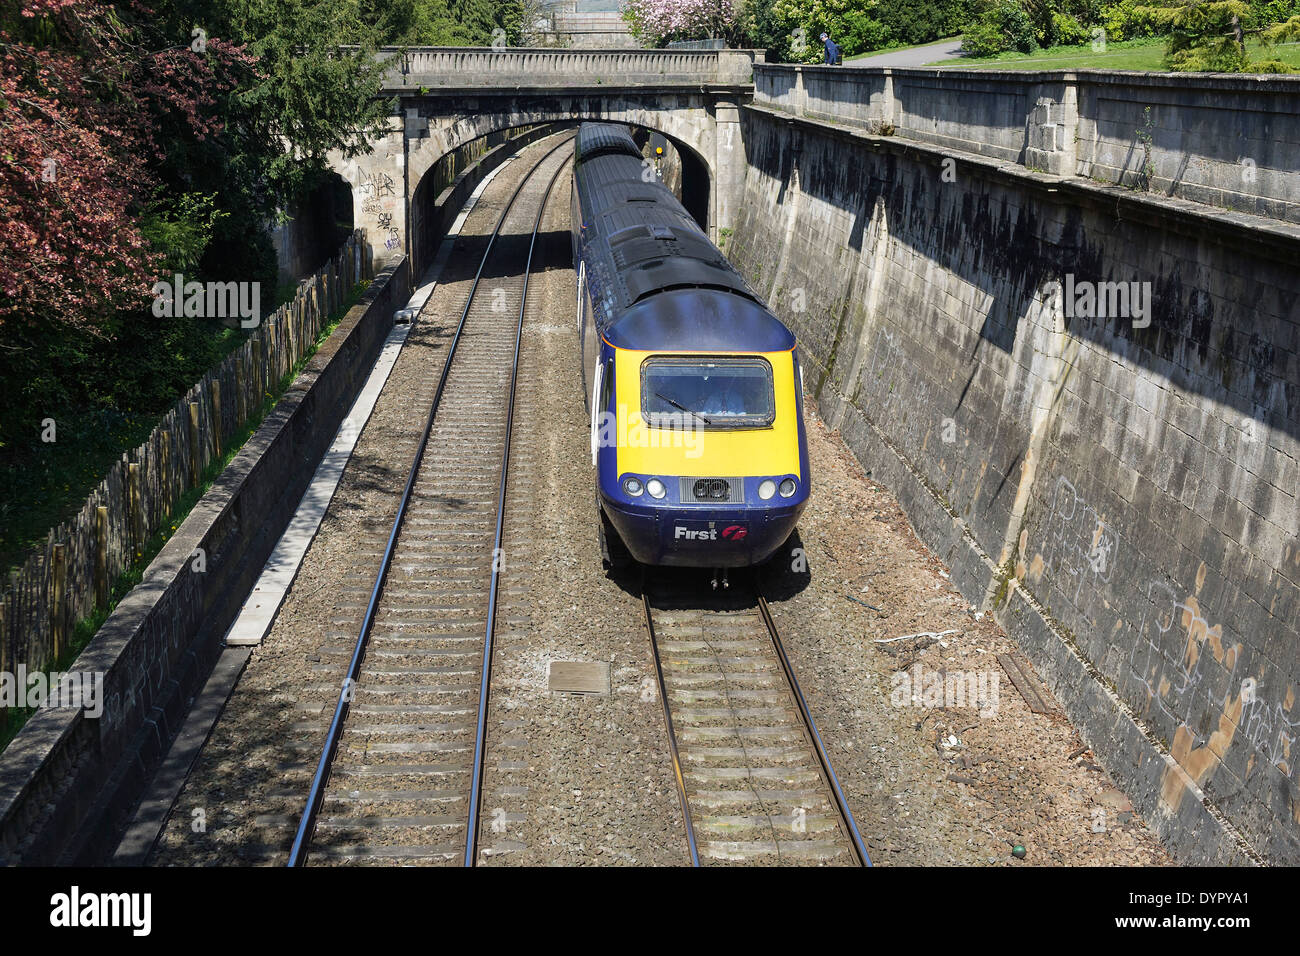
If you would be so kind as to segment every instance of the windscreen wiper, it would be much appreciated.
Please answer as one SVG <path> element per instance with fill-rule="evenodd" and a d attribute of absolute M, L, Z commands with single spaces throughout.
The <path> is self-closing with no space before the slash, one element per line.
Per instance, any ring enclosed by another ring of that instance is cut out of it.
<path fill-rule="evenodd" d="M 709 418 L 702 414 L 688 408 L 671 398 L 656 391 L 655 396 L 670 404 L 680 410 L 696 417 L 706 424 L 714 424 Z"/>

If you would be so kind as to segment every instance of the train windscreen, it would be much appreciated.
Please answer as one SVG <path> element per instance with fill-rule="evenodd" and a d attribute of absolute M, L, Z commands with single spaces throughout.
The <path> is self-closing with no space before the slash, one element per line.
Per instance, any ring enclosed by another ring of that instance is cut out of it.
<path fill-rule="evenodd" d="M 699 427 L 744 428 L 770 426 L 774 420 L 774 394 L 772 368 L 764 359 L 700 358 L 663 357 L 647 359 L 642 366 L 642 415 L 651 427 Z"/>

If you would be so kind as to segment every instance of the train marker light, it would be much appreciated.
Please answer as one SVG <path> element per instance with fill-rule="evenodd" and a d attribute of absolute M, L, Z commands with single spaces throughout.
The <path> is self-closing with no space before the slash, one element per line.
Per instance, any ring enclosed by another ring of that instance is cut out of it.
<path fill-rule="evenodd" d="M 772 498 L 776 491 L 776 483 L 771 479 L 765 479 L 759 484 L 758 493 L 761 500 L 768 500 Z"/>

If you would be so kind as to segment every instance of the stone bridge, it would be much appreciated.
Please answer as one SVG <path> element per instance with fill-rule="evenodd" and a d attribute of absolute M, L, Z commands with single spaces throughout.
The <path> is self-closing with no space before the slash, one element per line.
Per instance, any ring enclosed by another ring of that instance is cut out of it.
<path fill-rule="evenodd" d="M 434 201 L 433 190 L 421 188 L 427 175 L 442 158 L 468 143 L 498 131 L 548 122 L 601 120 L 633 124 L 655 131 L 672 143 L 682 160 L 683 201 L 714 238 L 735 221 L 746 163 L 740 137 L 739 107 L 753 94 L 753 64 L 764 61 L 761 50 L 562 50 L 503 48 L 409 48 L 381 50 L 390 67 L 382 89 L 396 104 L 387 135 L 372 143 L 372 152 L 349 161 L 333 156 L 332 165 L 352 187 L 354 225 L 364 228 L 379 261 L 408 252 L 417 269 L 427 262 L 431 250 L 419 248 L 421 206 Z"/>

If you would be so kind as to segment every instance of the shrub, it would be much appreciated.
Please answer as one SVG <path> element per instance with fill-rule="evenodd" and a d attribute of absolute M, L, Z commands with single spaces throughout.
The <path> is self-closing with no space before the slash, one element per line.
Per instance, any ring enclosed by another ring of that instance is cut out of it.
<path fill-rule="evenodd" d="M 1054 43 L 1062 45 L 1077 45 L 1089 42 L 1090 38 L 1090 31 L 1073 16 L 1057 12 L 1053 14 L 1052 19 L 1055 30 L 1055 36 Z"/>
<path fill-rule="evenodd" d="M 849 56 L 882 48 L 891 44 L 919 44 L 958 34 L 972 18 L 979 0 L 890 0 L 889 4 L 876 0 L 747 0 L 743 5 L 750 25 L 750 37 L 758 45 L 768 49 L 768 61 L 821 62 L 822 48 L 818 36 L 824 30 L 829 31 Z"/>
<path fill-rule="evenodd" d="M 1033 51 L 1037 45 L 1034 26 L 1030 17 L 1020 5 L 1009 0 L 1002 0 L 986 11 L 968 28 L 963 37 L 963 49 L 975 57 L 988 56 L 1010 50 L 1027 53 Z"/>
<path fill-rule="evenodd" d="M 962 44 L 962 51 L 973 57 L 988 57 L 1004 51 L 1007 47 L 1004 38 L 998 29 L 991 23 L 982 18 L 969 26 L 963 35 Z"/>
<path fill-rule="evenodd" d="M 955 35 L 972 19 L 978 7 L 975 0 L 893 0 L 886 4 L 879 4 L 876 8 L 876 16 L 889 27 L 892 41 L 905 44 L 917 44 Z"/>
<path fill-rule="evenodd" d="M 1128 40 L 1161 35 L 1168 31 L 1160 25 L 1157 12 L 1144 0 L 1118 0 L 1120 1 L 1104 8 L 1101 14 L 1102 21 L 1108 41 Z"/>
<path fill-rule="evenodd" d="M 886 24 L 863 13 L 849 14 L 845 21 L 846 31 L 843 38 L 844 55 L 849 56 L 880 49 L 888 45 L 892 39 L 891 31 Z"/>

